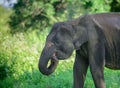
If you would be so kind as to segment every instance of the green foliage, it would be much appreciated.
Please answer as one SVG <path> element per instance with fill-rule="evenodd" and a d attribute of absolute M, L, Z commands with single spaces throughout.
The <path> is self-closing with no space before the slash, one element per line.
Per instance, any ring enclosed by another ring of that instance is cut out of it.
<path fill-rule="evenodd" d="M 4 14 L 0 14 L 1 17 L 0 22 L 0 87 L 3 88 L 13 88 L 17 81 L 18 79 L 20 83 L 19 76 L 23 74 L 27 71 L 30 72 L 34 69 L 37 68 L 37 65 L 40 53 L 43 47 L 45 40 L 47 33 L 48 33 L 46 29 L 44 32 L 34 31 L 23 33 L 17 33 L 13 35 L 10 33 L 9 24 L 8 26 L 9 16 L 10 16 L 11 12 L 11 11 L 3 9 L 5 8 L 0 7 L 0 9 L 3 13 Z"/>
<path fill-rule="evenodd" d="M 80 16 L 81 14 L 85 14 L 96 13 L 105 12 L 109 12 L 110 7 L 109 4 L 110 3 L 105 3 L 105 1 L 103 0 L 82 0 L 80 1 L 76 0 L 72 3 L 72 7 L 70 8 L 74 9 L 74 12 L 77 12 L 73 14 Z"/>
<path fill-rule="evenodd" d="M 3 79 L 8 76 L 11 72 L 9 69 L 10 68 L 8 64 L 8 61 L 6 61 L 10 58 L 9 57 L 7 52 L 4 52 L 7 47 L 3 47 L 5 42 L 2 41 L 6 41 L 4 40 L 8 37 L 7 34 L 8 29 L 9 31 L 8 25 L 6 25 L 8 20 L 10 20 L 8 18 L 10 14 L 6 14 L 7 12 L 11 13 L 11 11 L 4 9 L 1 5 L 0 7 L 0 12 L 1 10 L 2 14 L 0 14 L 1 19 L 0 20 L 0 79 Z M 3 29 L 4 27 L 4 31 Z"/>
<path fill-rule="evenodd" d="M 111 6 L 110 11 L 113 12 L 120 12 L 120 0 L 112 0 L 111 4 L 110 2 L 110 8 Z"/>
<path fill-rule="evenodd" d="M 62 15 L 64 10 L 66 7 L 66 5 L 67 1 L 70 2 L 70 0 L 63 1 L 53 0 L 18 0 L 18 3 L 16 4 L 15 5 L 13 9 L 14 9 L 14 13 L 11 17 L 10 25 L 12 28 L 14 32 L 19 31 L 24 31 L 34 29 L 44 30 L 45 28 L 50 26 L 50 24 L 52 24 L 57 21 L 56 15 L 57 16 L 59 14 L 61 14 Z"/>
<path fill-rule="evenodd" d="M 2 14 L 0 14 L 1 19 L 0 20 L 0 88 L 72 88 L 73 78 L 72 79 L 73 72 L 72 67 L 73 69 L 73 64 L 74 60 L 72 59 L 70 60 L 60 61 L 60 63 L 56 70 L 52 75 L 48 77 L 41 74 L 38 69 L 38 60 L 41 52 L 44 46 L 45 40 L 46 37 L 49 31 L 50 25 L 54 23 L 54 22 L 61 21 L 78 17 L 83 14 L 94 13 L 102 12 L 106 12 L 110 10 L 114 4 L 110 5 L 116 0 L 98 0 L 100 1 L 94 0 L 80 0 L 82 1 L 76 0 L 25 0 L 18 0 L 18 2 L 13 9 L 14 9 L 14 12 L 9 9 L 4 9 L 1 5 L 0 8 L 0 12 L 2 12 Z M 119 84 L 120 80 L 120 71 L 114 71 L 107 69 L 105 69 L 105 79 L 107 88 L 119 88 L 120 86 Z M 93 80 L 91 74 L 90 76 L 90 71 L 88 71 L 85 83 L 85 88 L 94 88 Z M 11 31 L 10 27 L 12 28 L 13 33 L 17 31 L 23 31 L 15 34 L 11 34 Z M 70 57 L 74 58 L 75 53 Z M 35 30 L 33 29 L 39 29 L 44 31 Z M 10 22 L 10 26 L 9 25 L 8 22 Z M 113 9 L 116 11 L 116 8 Z M 11 18 L 9 19 L 10 14 Z M 116 5 L 120 3 L 115 4 Z"/>

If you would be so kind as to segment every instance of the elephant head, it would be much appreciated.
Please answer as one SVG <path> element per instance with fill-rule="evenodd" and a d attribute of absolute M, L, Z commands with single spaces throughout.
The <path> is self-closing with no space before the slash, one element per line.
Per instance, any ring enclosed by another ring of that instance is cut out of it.
<path fill-rule="evenodd" d="M 60 22 L 55 24 L 50 32 L 47 37 L 46 42 L 46 43 L 41 54 L 38 66 L 41 73 L 45 74 L 43 75 L 48 75 L 54 72 L 55 68 L 56 68 L 59 61 L 59 60 L 63 60 L 66 59 L 71 56 L 71 55 L 73 51 L 76 46 L 78 47 L 78 40 L 76 43 L 77 36 L 74 35 L 78 34 L 76 32 L 77 28 L 76 31 L 73 26 L 67 23 L 63 22 Z M 48 67 L 48 62 L 49 62 L 51 61 L 50 65 Z"/>

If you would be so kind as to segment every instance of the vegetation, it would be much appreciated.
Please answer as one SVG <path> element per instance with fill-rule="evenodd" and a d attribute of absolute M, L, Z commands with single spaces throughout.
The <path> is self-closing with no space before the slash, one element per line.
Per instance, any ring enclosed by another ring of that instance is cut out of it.
<path fill-rule="evenodd" d="M 13 9 L 14 9 L 14 13 L 11 17 L 10 25 L 12 28 L 14 32 L 31 30 L 38 29 L 42 30 L 47 27 L 49 27 L 54 23 L 58 21 L 61 21 L 77 17 L 81 15 L 82 14 L 88 13 L 101 12 L 109 11 L 110 9 L 110 5 L 109 7 L 110 2 L 104 2 L 104 0 L 96 1 L 92 0 L 80 0 L 82 1 L 76 0 L 44 0 L 18 0 L 18 3 L 16 4 L 15 5 Z M 79 9 L 80 8 L 82 9 Z"/>
<path fill-rule="evenodd" d="M 74 57 L 75 53 L 72 55 L 70 59 L 64 61 L 60 61 L 60 63 L 56 70 L 52 75 L 48 77 L 41 74 L 38 69 L 38 63 L 39 57 L 44 46 L 46 36 L 48 34 L 52 24 L 59 21 L 62 21 L 78 17 L 83 14 L 92 13 L 104 12 L 115 11 L 120 11 L 119 8 L 120 5 L 119 0 L 80 0 L 82 1 L 76 0 L 18 0 L 18 2 L 14 7 L 13 9 L 7 9 L 0 6 L 0 12 L 2 12 L 2 14 L 0 14 L 0 63 L 0 88 L 72 88 L 73 77 L 72 79 L 73 72 L 72 68 L 73 68 Z M 105 69 L 105 79 L 107 87 L 108 88 L 120 88 L 119 81 L 120 83 L 120 71 L 115 71 L 107 69 Z M 94 88 L 93 81 L 89 70 L 87 74 L 87 79 L 85 82 L 85 88 Z"/>

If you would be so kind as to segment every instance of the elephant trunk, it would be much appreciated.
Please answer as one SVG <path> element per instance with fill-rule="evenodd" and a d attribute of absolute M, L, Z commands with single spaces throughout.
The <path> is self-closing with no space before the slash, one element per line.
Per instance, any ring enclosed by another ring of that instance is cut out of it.
<path fill-rule="evenodd" d="M 43 51 L 40 58 L 38 66 L 41 73 L 45 75 L 51 75 L 49 74 L 53 73 L 57 66 L 58 62 L 58 60 L 56 56 L 52 54 L 54 54 L 52 47 L 51 49 L 46 49 L 48 50 L 44 49 Z M 48 63 L 50 60 L 50 64 L 48 67 Z"/>

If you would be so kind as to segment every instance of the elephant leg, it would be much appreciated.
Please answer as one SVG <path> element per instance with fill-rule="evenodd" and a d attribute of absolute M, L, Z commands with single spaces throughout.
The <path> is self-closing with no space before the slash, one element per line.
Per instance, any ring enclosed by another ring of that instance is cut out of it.
<path fill-rule="evenodd" d="M 89 62 L 88 64 L 88 59 L 85 58 L 80 55 L 79 52 L 76 52 L 76 57 L 74 65 L 74 88 L 83 88 L 86 75 L 88 66 Z"/>
<path fill-rule="evenodd" d="M 95 85 L 96 88 L 105 88 L 104 77 L 104 72 L 105 58 L 105 54 L 104 45 L 103 47 L 102 43 L 99 43 L 97 44 L 93 47 L 91 49 L 89 61 L 90 66 L 90 70 L 92 74 Z"/>

